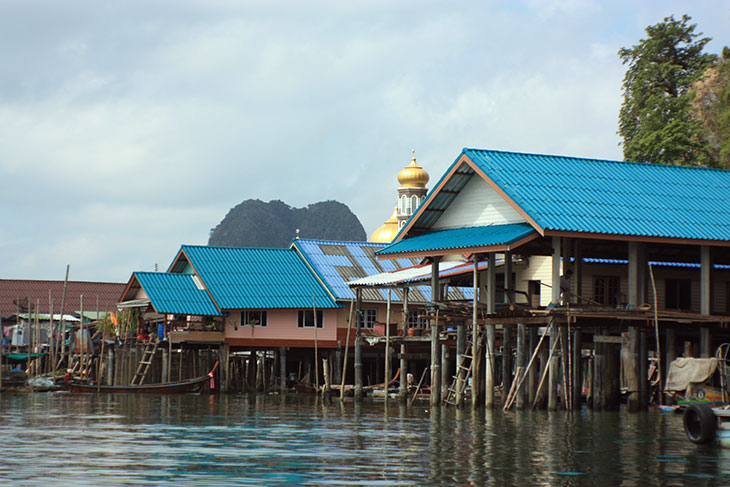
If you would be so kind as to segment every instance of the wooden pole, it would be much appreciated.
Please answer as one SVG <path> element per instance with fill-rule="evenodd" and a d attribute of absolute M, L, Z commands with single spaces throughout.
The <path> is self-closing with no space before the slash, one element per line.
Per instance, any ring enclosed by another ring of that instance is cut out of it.
<path fill-rule="evenodd" d="M 407 359 L 406 357 L 407 349 L 404 341 L 400 346 L 400 369 L 401 371 L 399 387 L 399 398 L 402 403 L 407 403 L 408 397 L 408 374 Z M 403 328 L 403 335 L 406 336 L 408 326 L 408 294 L 409 290 L 406 286 L 403 290 L 403 312 L 402 316 Z"/>
<path fill-rule="evenodd" d="M 485 406 L 489 409 L 493 408 L 495 403 L 494 385 L 495 377 L 495 361 L 494 356 L 496 336 L 496 325 L 492 324 L 486 324 L 487 338 L 486 355 L 485 394 Z M 495 312 L 496 290 L 496 261 L 494 252 L 489 252 L 488 257 L 487 280 L 487 313 L 491 314 Z"/>
<path fill-rule="evenodd" d="M 318 326 L 317 319 L 317 314 L 315 298 L 315 294 L 313 291 L 312 295 L 313 301 L 313 312 L 314 334 L 314 351 L 315 373 L 315 386 L 316 390 L 319 390 L 319 379 L 318 350 L 317 327 Z"/>
<path fill-rule="evenodd" d="M 353 315 L 354 309 L 354 300 L 351 299 L 350 305 L 350 309 L 348 321 L 348 325 L 346 337 L 344 358 L 343 361 L 341 382 L 340 391 L 340 400 L 343 401 L 345 392 L 345 386 L 347 371 L 348 354 L 349 350 L 350 335 L 352 326 Z"/>
<path fill-rule="evenodd" d="M 54 326 L 53 303 L 51 291 L 49 288 L 49 312 L 50 316 L 49 327 L 49 345 L 48 349 L 50 354 L 49 361 L 47 361 L 46 370 L 49 374 L 53 374 L 53 367 L 55 364 L 55 347 Z"/>
<path fill-rule="evenodd" d="M 472 289 L 473 293 L 472 312 L 472 344 L 471 348 L 472 364 L 472 407 L 475 408 L 479 406 L 481 392 L 480 388 L 481 380 L 480 360 L 477 355 L 479 343 L 478 316 L 478 303 L 479 299 L 478 278 L 478 266 L 479 258 L 476 253 L 473 257 L 473 277 Z M 461 406 L 461 400 L 457 395 L 457 405 Z M 459 357 L 463 364 L 464 357 Z"/>
<path fill-rule="evenodd" d="M 539 397 L 545 378 L 549 371 L 551 367 L 552 363 L 551 361 L 555 350 L 559 340 L 554 340 L 550 353 L 547 360 L 547 364 L 540 381 L 538 385 L 536 396 L 536 401 L 533 403 L 532 408 L 533 410 L 536 406 L 537 402 L 537 398 Z"/>
<path fill-rule="evenodd" d="M 656 366 L 659 388 L 659 400 L 660 404 L 663 404 L 663 393 L 661 392 L 662 374 L 661 348 L 659 334 L 658 311 L 658 305 L 657 294 L 653 271 L 651 263 L 648 264 L 652 287 L 653 297 L 653 314 L 654 318 L 653 320 L 656 344 Z"/>
<path fill-rule="evenodd" d="M 3 366 L 3 362 L 2 357 L 3 359 L 4 343 L 5 336 L 4 327 L 2 321 L 2 311 L 0 308 L 0 391 L 2 391 L 2 380 Z"/>
<path fill-rule="evenodd" d="M 70 264 L 67 264 L 67 266 L 64 283 L 62 294 L 61 307 L 60 332 L 59 330 L 60 352 L 59 362 L 55 366 L 55 368 L 58 368 L 65 354 L 66 339 L 65 338 L 65 322 L 64 318 L 65 310 L 65 301 L 68 281 L 70 268 Z"/>
<path fill-rule="evenodd" d="M 355 386 L 354 397 L 356 402 L 362 401 L 363 393 L 362 357 L 361 355 L 362 351 L 361 334 L 362 316 L 361 312 L 362 296 L 361 288 L 356 288 L 356 313 L 355 317 L 356 323 L 355 352 L 354 350 L 354 372 Z"/>
<path fill-rule="evenodd" d="M 385 404 L 388 405 L 388 397 L 390 377 L 390 325 L 391 303 L 391 288 L 389 288 L 387 297 L 386 314 L 385 333 L 386 333 L 384 373 L 385 377 L 384 384 L 385 382 Z"/>
<path fill-rule="evenodd" d="M 523 373 L 519 382 L 517 385 L 516 390 L 518 393 L 522 386 L 528 374 L 532 366 L 534 361 L 538 354 L 543 341 L 545 336 L 548 335 L 552 328 L 552 321 L 549 326 L 540 338 Z M 511 401 L 507 401 L 504 406 L 504 410 L 507 410 L 511 407 L 512 403 Z"/>

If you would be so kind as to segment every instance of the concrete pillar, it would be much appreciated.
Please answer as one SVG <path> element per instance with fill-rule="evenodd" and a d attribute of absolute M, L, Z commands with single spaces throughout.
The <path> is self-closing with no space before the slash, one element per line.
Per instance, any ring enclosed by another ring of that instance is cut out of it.
<path fill-rule="evenodd" d="M 440 353 L 440 348 L 439 337 L 440 329 L 437 320 L 432 320 L 431 331 L 431 395 L 430 400 L 432 407 L 440 405 L 441 399 L 441 376 Z"/>
<path fill-rule="evenodd" d="M 645 292 L 646 288 L 646 252 L 645 247 L 642 243 L 641 242 L 629 242 L 628 257 L 629 255 L 628 273 L 628 304 L 632 306 L 638 306 L 644 303 L 646 300 Z"/>
<path fill-rule="evenodd" d="M 168 373 L 168 365 L 169 357 L 167 348 L 163 346 L 161 349 L 161 382 L 164 383 L 169 382 Z"/>
<path fill-rule="evenodd" d="M 583 289 L 583 247 L 581 241 L 575 238 L 574 243 L 574 271 L 575 293 L 576 295 L 573 302 L 580 303 L 578 296 L 584 296 Z"/>
<path fill-rule="evenodd" d="M 280 379 L 280 392 L 283 394 L 287 392 L 287 347 L 280 347 L 279 351 Z"/>
<path fill-rule="evenodd" d="M 638 368 L 638 351 L 640 338 L 639 337 L 639 330 L 637 326 L 629 326 L 629 330 L 628 335 L 629 343 L 622 344 L 622 357 L 627 380 L 628 393 L 629 392 L 627 405 L 630 412 L 635 412 L 640 410 L 641 403 Z"/>
<path fill-rule="evenodd" d="M 507 305 L 515 302 L 515 282 L 513 273 L 512 252 L 505 252 L 504 257 L 504 270 L 505 278 L 504 276 L 505 290 L 504 301 Z"/>
<path fill-rule="evenodd" d="M 712 258 L 711 247 L 707 246 L 701 246 L 701 261 L 700 284 L 700 311 L 702 314 L 711 315 L 712 297 Z M 708 358 L 713 355 L 710 332 L 709 328 L 703 326 L 700 331 L 700 354 L 701 358 Z"/>
<path fill-rule="evenodd" d="M 700 330 L 700 358 L 709 358 L 713 356 L 712 349 L 712 343 L 711 338 L 710 329 L 706 327 L 702 327 Z"/>
<path fill-rule="evenodd" d="M 516 331 L 516 370 L 521 370 L 521 372 L 515 376 L 514 380 L 517 381 L 518 386 L 524 375 L 524 370 L 527 364 L 526 327 L 524 324 L 518 324 Z M 525 407 L 526 387 L 527 384 L 523 381 L 521 388 L 517 393 L 515 401 L 517 409 L 522 409 Z"/>
<path fill-rule="evenodd" d="M 526 385 L 527 397 L 527 405 L 531 406 L 535 400 L 535 392 L 537 384 L 537 380 L 539 369 L 539 356 L 535 358 L 536 362 L 533 364 L 528 374 Z M 528 329 L 528 348 L 530 355 L 534 352 L 538 342 L 538 332 L 537 328 L 533 326 Z"/>
<path fill-rule="evenodd" d="M 646 410 L 648 406 L 649 400 L 648 391 L 649 393 L 648 370 L 648 339 L 646 330 L 641 330 L 640 334 L 638 374 L 639 382 L 640 406 L 642 410 Z"/>
<path fill-rule="evenodd" d="M 399 400 L 402 402 L 406 402 L 408 398 L 408 364 L 406 356 L 407 350 L 405 343 L 401 343 L 400 348 L 400 367 L 401 371 L 399 383 Z"/>
<path fill-rule="evenodd" d="M 502 366 L 502 401 L 506 400 L 508 394 L 511 386 L 512 378 L 512 329 L 507 326 L 503 326 L 503 343 Z"/>
<path fill-rule="evenodd" d="M 115 346 L 111 344 L 108 348 L 108 359 L 107 376 L 107 380 L 106 385 L 114 385 L 115 369 Z"/>
<path fill-rule="evenodd" d="M 573 332 L 572 361 L 572 401 L 573 410 L 579 410 L 581 406 L 582 384 L 582 345 L 581 328 L 575 328 Z"/>

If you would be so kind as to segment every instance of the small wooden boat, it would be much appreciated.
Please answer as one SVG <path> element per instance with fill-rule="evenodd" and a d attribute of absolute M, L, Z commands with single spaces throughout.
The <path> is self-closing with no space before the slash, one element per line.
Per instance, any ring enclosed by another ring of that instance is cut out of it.
<path fill-rule="evenodd" d="M 127 385 L 111 386 L 80 382 L 69 382 L 69 388 L 71 392 L 79 393 L 88 392 L 156 394 L 167 394 L 198 393 L 208 387 L 219 364 L 217 361 L 213 368 L 207 375 L 191 379 L 172 382 L 153 384 Z"/>

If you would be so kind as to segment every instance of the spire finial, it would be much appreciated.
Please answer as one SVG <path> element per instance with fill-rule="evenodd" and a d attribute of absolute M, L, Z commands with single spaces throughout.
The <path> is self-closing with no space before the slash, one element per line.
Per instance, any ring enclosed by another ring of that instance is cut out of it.
<path fill-rule="evenodd" d="M 412 154 L 412 161 L 415 161 L 416 160 L 415 153 L 416 152 L 415 149 L 413 149 L 411 150 Z"/>
<path fill-rule="evenodd" d="M 296 237 L 294 238 L 299 239 L 300 237 L 299 238 L 300 230 L 298 227 L 296 230 Z"/>

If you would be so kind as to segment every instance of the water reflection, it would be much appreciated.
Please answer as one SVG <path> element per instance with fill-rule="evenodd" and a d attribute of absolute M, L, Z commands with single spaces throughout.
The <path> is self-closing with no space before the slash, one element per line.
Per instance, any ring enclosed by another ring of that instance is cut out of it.
<path fill-rule="evenodd" d="M 730 481 L 730 451 L 692 445 L 683 436 L 680 416 L 655 413 L 632 414 L 576 412 L 572 414 L 561 413 L 434 409 L 425 404 L 407 408 L 397 401 L 355 404 L 294 395 L 164 396 L 42 394 L 0 394 L 0 439 L 5 447 L 0 467 L 2 481 L 22 485 L 73 484 L 78 485 L 466 485 L 616 485 L 639 486 L 682 485 L 727 485 Z"/>

